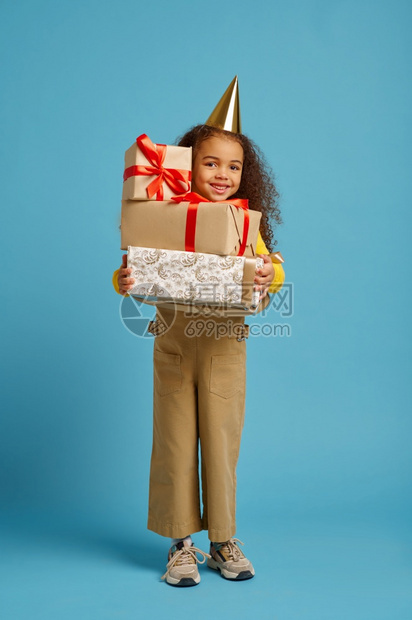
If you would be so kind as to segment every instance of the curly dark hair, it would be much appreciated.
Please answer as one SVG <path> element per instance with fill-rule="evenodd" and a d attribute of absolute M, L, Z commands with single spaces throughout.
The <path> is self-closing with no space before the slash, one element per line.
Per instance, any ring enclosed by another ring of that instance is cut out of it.
<path fill-rule="evenodd" d="M 279 195 L 274 183 L 274 175 L 259 148 L 247 136 L 204 125 L 197 125 L 192 128 L 176 141 L 179 146 L 192 147 L 194 160 L 200 145 L 203 141 L 213 136 L 223 135 L 229 139 L 235 140 L 242 146 L 244 153 L 244 160 L 240 186 L 233 198 L 247 198 L 249 202 L 249 208 L 262 213 L 261 226 L 261 232 L 262 238 L 269 252 L 272 251 L 277 242 L 274 238 L 272 226 L 280 225 L 282 221 L 278 204 Z"/>

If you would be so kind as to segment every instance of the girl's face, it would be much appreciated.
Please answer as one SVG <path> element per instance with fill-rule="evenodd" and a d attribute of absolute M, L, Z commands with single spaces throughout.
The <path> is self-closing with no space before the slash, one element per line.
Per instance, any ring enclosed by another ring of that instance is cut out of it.
<path fill-rule="evenodd" d="M 210 201 L 215 201 L 226 200 L 237 192 L 241 179 L 244 155 L 242 146 L 236 141 L 229 138 L 218 136 L 212 136 L 202 142 L 196 154 L 193 165 L 192 178 L 192 190 Z"/>

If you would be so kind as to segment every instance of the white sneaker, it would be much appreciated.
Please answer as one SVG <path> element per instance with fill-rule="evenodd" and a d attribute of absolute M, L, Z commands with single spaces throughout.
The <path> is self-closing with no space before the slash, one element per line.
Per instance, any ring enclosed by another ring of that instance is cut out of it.
<path fill-rule="evenodd" d="M 252 578 L 255 574 L 253 566 L 249 560 L 244 555 L 237 543 L 244 544 L 236 538 L 232 538 L 224 543 L 210 543 L 210 556 L 207 562 L 207 566 L 215 570 L 219 570 L 223 577 L 230 580 L 244 580 Z"/>
<path fill-rule="evenodd" d="M 192 586 L 197 585 L 200 581 L 200 577 L 197 564 L 203 564 L 210 556 L 194 546 L 187 541 L 181 541 L 174 545 L 170 548 L 168 556 L 168 562 L 165 573 L 162 578 L 169 584 L 175 586 Z M 199 554 L 204 557 L 199 561 L 197 554 Z"/>

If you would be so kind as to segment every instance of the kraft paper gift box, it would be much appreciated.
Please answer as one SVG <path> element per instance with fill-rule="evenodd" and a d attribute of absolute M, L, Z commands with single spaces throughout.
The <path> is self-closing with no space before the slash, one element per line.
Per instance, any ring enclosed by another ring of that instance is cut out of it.
<path fill-rule="evenodd" d="M 189 207 L 191 203 L 187 201 L 178 202 L 172 201 L 126 201 L 122 201 L 121 230 L 121 249 L 127 250 L 128 246 L 133 246 L 157 248 L 166 248 L 172 250 L 187 250 L 225 255 L 237 255 L 244 239 L 245 219 L 248 215 L 249 225 L 245 246 L 244 256 L 253 257 L 256 253 L 256 247 L 261 217 L 261 212 L 247 210 L 247 216 L 244 209 L 235 206 L 229 201 L 220 203 L 214 202 L 199 202 L 197 209 L 196 222 L 192 247 L 187 249 L 187 230 Z"/>
<path fill-rule="evenodd" d="M 122 200 L 168 200 L 173 196 L 185 193 L 190 191 L 191 181 L 192 147 L 182 147 L 170 145 L 155 144 L 143 133 L 125 153 L 125 165 Z"/>
<path fill-rule="evenodd" d="M 235 256 L 222 256 L 213 254 L 128 246 L 127 266 L 132 269 L 131 277 L 135 278 L 135 283 L 129 294 L 148 302 L 175 302 L 179 304 L 226 307 L 253 311 L 259 304 L 259 292 L 254 290 L 254 278 L 256 269 L 263 266 L 263 260 L 259 258 L 250 258 Z"/>

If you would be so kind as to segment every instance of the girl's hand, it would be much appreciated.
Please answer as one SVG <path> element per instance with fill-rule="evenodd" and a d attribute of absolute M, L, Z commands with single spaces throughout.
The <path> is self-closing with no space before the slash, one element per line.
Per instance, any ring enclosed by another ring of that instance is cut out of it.
<path fill-rule="evenodd" d="M 269 287 L 273 280 L 274 276 L 274 269 L 272 261 L 269 255 L 265 254 L 260 254 L 259 257 L 263 259 L 264 263 L 263 267 L 256 270 L 256 274 L 254 279 L 255 285 L 255 290 L 260 290 L 261 294 L 259 299 L 262 300 L 267 294 Z"/>
<path fill-rule="evenodd" d="M 122 265 L 119 270 L 118 275 L 118 279 L 119 293 L 122 295 L 126 295 L 131 288 L 132 288 L 135 281 L 134 278 L 131 278 L 130 275 L 132 273 L 132 269 L 127 267 L 127 254 L 124 254 L 122 258 Z"/>

